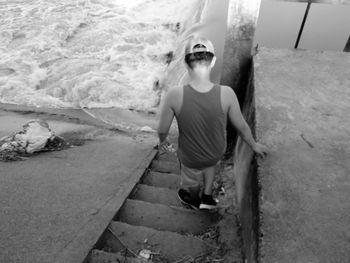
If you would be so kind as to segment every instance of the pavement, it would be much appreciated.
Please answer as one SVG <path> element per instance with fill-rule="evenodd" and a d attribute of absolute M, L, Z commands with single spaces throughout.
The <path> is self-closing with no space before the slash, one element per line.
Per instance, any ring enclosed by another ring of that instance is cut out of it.
<path fill-rule="evenodd" d="M 261 48 L 254 60 L 255 76 L 256 130 L 257 139 L 270 147 L 268 158 L 259 161 L 258 174 L 261 187 L 260 205 L 261 213 L 261 236 L 259 252 L 259 262 L 266 263 L 280 262 L 285 263 L 341 263 L 350 262 L 350 144 L 350 54 L 339 52 L 328 52 Z"/>
<path fill-rule="evenodd" d="M 73 110 L 71 116 L 53 111 L 45 113 L 38 109 L 13 111 L 13 106 L 0 105 L 0 137 L 21 130 L 21 126 L 30 119 L 45 118 L 57 135 L 61 135 L 66 138 L 80 139 L 84 144 L 60 151 L 40 153 L 35 155 L 24 161 L 8 162 L 0 162 L 0 205 L 1 209 L 0 226 L 0 262 L 46 262 L 81 262 L 95 243 L 133 188 L 156 153 L 153 147 L 156 142 L 155 133 L 132 132 L 106 128 L 104 124 L 92 119 L 81 112 Z M 78 119 L 77 114 L 84 117 Z M 144 119 L 140 125 L 145 125 Z"/>

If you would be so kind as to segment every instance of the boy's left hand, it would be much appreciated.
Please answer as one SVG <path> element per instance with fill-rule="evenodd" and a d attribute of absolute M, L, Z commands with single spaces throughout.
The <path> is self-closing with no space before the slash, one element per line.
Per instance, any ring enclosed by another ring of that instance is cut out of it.
<path fill-rule="evenodd" d="M 253 150 L 259 157 L 263 158 L 267 155 L 268 149 L 265 145 L 258 143 L 256 143 L 253 148 Z"/>

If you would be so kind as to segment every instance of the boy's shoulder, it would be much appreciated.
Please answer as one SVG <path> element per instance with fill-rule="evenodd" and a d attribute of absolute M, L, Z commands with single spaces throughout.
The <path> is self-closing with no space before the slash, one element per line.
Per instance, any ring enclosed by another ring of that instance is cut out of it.
<path fill-rule="evenodd" d="M 183 93 L 183 89 L 182 86 L 174 86 L 170 88 L 169 89 L 167 92 L 169 97 L 170 96 L 172 97 L 176 96 L 174 97 L 181 95 Z"/>
<path fill-rule="evenodd" d="M 236 94 L 233 89 L 229 86 L 224 85 L 220 85 L 221 87 L 221 98 L 222 104 L 225 109 L 229 109 L 232 105 L 236 105 L 238 102 L 238 100 Z"/>
<path fill-rule="evenodd" d="M 229 92 L 233 92 L 233 90 L 230 86 L 224 85 L 220 85 L 220 86 L 223 91 Z"/>
<path fill-rule="evenodd" d="M 181 101 L 182 101 L 182 97 L 183 91 L 182 86 L 176 86 L 169 88 L 169 90 L 167 92 L 166 99 L 166 103 L 172 108 L 177 108 Z"/>
<path fill-rule="evenodd" d="M 224 96 L 228 96 L 228 98 L 233 97 L 231 96 L 236 96 L 234 91 L 230 86 L 224 85 L 220 85 L 222 93 Z"/>

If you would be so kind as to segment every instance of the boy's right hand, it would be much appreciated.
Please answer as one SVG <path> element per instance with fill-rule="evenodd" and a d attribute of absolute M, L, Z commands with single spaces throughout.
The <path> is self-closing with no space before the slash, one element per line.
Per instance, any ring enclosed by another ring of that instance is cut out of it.
<path fill-rule="evenodd" d="M 170 142 L 166 140 L 162 142 L 160 142 L 158 147 L 159 151 L 164 152 L 175 152 L 175 149 L 171 143 L 168 143 Z"/>

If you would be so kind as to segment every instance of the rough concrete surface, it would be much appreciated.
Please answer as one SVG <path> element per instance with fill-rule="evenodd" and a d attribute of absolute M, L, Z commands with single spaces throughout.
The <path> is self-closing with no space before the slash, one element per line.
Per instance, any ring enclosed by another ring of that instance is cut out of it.
<path fill-rule="evenodd" d="M 130 136 L 124 133 L 109 132 L 92 126 L 73 123 L 65 121 L 50 121 L 50 116 L 46 116 L 50 125 L 57 134 L 83 135 L 89 132 L 91 137 L 82 145 L 60 151 L 41 153 L 35 155 L 24 161 L 10 162 L 0 162 L 0 205 L 1 209 L 0 224 L 0 262 L 46 262 L 82 262 L 82 261 L 122 204 L 155 154 L 153 147 L 155 142 L 150 134 L 146 137 L 139 135 Z M 43 115 L 28 114 L 24 115 L 4 111 L 0 111 L 0 135 L 6 135 L 10 132 L 18 131 L 26 121 Z"/>
<path fill-rule="evenodd" d="M 261 185 L 260 207 L 262 216 L 261 227 L 260 261 L 268 263 L 280 262 L 306 263 L 341 263 L 350 262 L 350 117 L 350 55 L 346 53 L 293 50 L 279 50 L 262 48 L 255 59 L 256 132 L 258 139 L 270 147 L 270 153 L 266 159 L 259 161 L 258 173 Z"/>
<path fill-rule="evenodd" d="M 235 144 L 233 159 L 234 166 L 233 167 L 233 173 L 235 181 L 236 195 L 236 199 L 239 211 L 239 220 L 241 225 L 242 247 L 242 252 L 247 262 L 248 263 L 256 262 L 258 242 L 258 222 L 259 218 L 258 209 L 257 183 L 256 167 L 256 163 L 254 158 L 254 154 L 250 146 L 240 137 L 239 135 Z M 255 114 L 254 103 L 254 81 L 252 72 L 252 68 L 250 71 L 250 78 L 246 87 L 246 91 L 245 98 L 242 105 L 242 113 L 245 120 L 246 120 L 252 131 L 254 131 Z"/>

